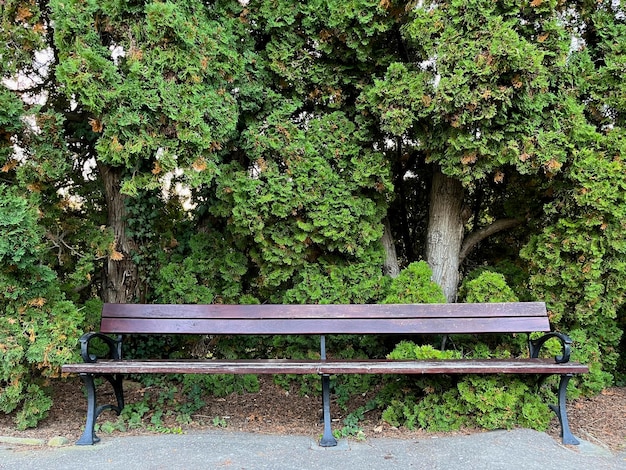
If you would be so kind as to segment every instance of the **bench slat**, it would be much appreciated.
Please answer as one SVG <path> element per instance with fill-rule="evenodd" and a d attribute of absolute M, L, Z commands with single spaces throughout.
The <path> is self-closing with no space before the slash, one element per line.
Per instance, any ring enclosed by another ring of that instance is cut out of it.
<path fill-rule="evenodd" d="M 305 318 L 316 319 L 345 318 L 355 319 L 376 318 L 443 318 L 492 317 L 496 318 L 511 317 L 547 317 L 546 308 L 544 302 L 516 302 L 514 303 L 462 304 L 352 304 L 330 305 L 321 304 L 311 305 L 283 305 L 267 304 L 261 305 L 193 304 L 176 305 L 160 304 L 105 304 L 102 313 L 103 318 L 194 319 L 198 318 L 249 319 L 301 319 Z"/>
<path fill-rule="evenodd" d="M 309 334 L 313 335 L 332 334 L 441 334 L 470 333 L 524 333 L 550 331 L 547 317 L 539 318 L 507 317 L 509 318 L 477 318 L 391 319 L 343 319 L 222 319 L 181 319 L 107 318 L 102 320 L 101 329 L 103 333 L 123 334 L 127 333 L 150 334 L 248 334 L 266 335 L 270 334 Z"/>
<path fill-rule="evenodd" d="M 96 363 L 74 364 L 63 365 L 62 370 L 66 373 L 124 374 L 139 373 L 187 373 L 210 374 L 218 373 L 233 374 L 306 374 L 310 373 L 325 374 L 463 374 L 575 374 L 588 372 L 587 366 L 576 363 L 556 364 L 553 359 L 483 360 L 440 360 L 400 361 L 378 360 L 329 361 L 279 360 L 225 360 L 137 361 L 100 361 Z"/>

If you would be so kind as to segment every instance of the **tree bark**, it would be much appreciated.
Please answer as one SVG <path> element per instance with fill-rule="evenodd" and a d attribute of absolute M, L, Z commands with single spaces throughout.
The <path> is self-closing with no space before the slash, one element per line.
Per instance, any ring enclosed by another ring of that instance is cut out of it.
<path fill-rule="evenodd" d="M 459 256 L 464 233 L 463 204 L 464 190 L 460 181 L 448 177 L 439 170 L 434 172 L 430 196 L 429 219 L 427 233 L 426 259 L 433 273 L 433 281 L 441 286 L 448 302 L 456 302 L 459 278 Z"/>
<path fill-rule="evenodd" d="M 101 296 L 103 301 L 109 303 L 129 303 L 133 301 L 137 286 L 137 266 L 132 260 L 132 253 L 135 249 L 135 242 L 128 236 L 126 220 L 127 213 L 124 201 L 125 197 L 121 192 L 122 169 L 98 163 L 98 167 L 103 182 L 107 211 L 107 226 L 113 230 L 115 238 L 114 245 L 105 263 L 103 277 L 103 283 Z"/>
<path fill-rule="evenodd" d="M 384 232 L 381 241 L 385 251 L 385 259 L 383 269 L 384 274 L 393 278 L 397 277 L 400 271 L 397 255 L 391 229 L 390 223 L 388 218 L 385 218 L 384 223 Z"/>
<path fill-rule="evenodd" d="M 512 228 L 522 224 L 524 220 L 522 219 L 501 219 L 497 220 L 488 226 L 486 227 L 471 233 L 465 238 L 461 247 L 459 255 L 459 266 L 466 257 L 476 245 L 486 238 L 498 232 Z"/>

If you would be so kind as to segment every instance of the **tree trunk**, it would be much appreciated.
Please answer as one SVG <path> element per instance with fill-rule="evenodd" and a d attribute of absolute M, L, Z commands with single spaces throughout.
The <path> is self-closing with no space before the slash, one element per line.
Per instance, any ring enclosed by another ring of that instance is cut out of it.
<path fill-rule="evenodd" d="M 110 303 L 129 303 L 133 301 L 137 285 L 137 267 L 133 261 L 131 255 L 135 248 L 135 242 L 127 235 L 125 196 L 120 192 L 122 175 L 122 169 L 102 164 L 98 164 L 105 191 L 105 196 L 107 208 L 107 225 L 113 232 L 115 236 L 115 242 L 104 266 L 102 294 L 102 301 Z"/>
<path fill-rule="evenodd" d="M 397 277 L 400 271 L 397 255 L 391 229 L 390 223 L 388 218 L 385 218 L 384 223 L 384 232 L 381 241 L 385 251 L 385 259 L 383 269 L 384 274 L 393 278 Z"/>
<path fill-rule="evenodd" d="M 448 302 L 455 302 L 456 300 L 459 278 L 459 256 L 463 238 L 464 224 L 462 213 L 464 191 L 461 182 L 446 176 L 437 169 L 433 176 L 430 200 L 426 253 L 426 259 L 433 273 L 433 281 L 441 286 Z"/>

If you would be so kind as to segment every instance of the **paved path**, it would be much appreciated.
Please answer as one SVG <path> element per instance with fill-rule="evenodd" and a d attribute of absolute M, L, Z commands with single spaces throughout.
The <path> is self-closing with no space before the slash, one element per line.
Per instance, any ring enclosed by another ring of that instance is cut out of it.
<path fill-rule="evenodd" d="M 242 470 L 268 469 L 293 470 L 314 469 L 367 470 L 371 469 L 486 470 L 534 470 L 626 470 L 626 452 L 615 454 L 599 446 L 583 441 L 581 447 L 562 446 L 547 434 L 525 429 L 497 431 L 462 436 L 416 439 L 369 438 L 363 442 L 342 440 L 337 448 L 321 448 L 307 436 L 256 434 L 219 430 L 177 435 L 135 436 L 114 437 L 103 435 L 100 443 L 93 446 L 38 447 L 0 444 L 0 469 L 51 469 L 155 470 L 162 469 L 223 469 Z"/>

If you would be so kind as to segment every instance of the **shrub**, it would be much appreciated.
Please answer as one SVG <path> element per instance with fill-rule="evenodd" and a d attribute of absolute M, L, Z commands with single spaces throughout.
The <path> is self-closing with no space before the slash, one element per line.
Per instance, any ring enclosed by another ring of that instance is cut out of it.
<path fill-rule="evenodd" d="M 505 278 L 502 274 L 486 270 L 482 272 L 475 278 L 469 277 L 464 281 L 459 291 L 459 298 L 468 303 L 473 302 L 515 302 L 519 300 L 515 293 L 508 285 Z"/>
<path fill-rule="evenodd" d="M 60 376 L 60 365 L 75 359 L 77 339 L 80 335 L 79 327 L 83 320 L 83 314 L 70 302 L 66 300 L 60 290 L 55 273 L 39 261 L 43 251 L 41 244 L 42 234 L 37 224 L 37 213 L 35 207 L 26 199 L 10 188 L 0 185 L 0 310 L 4 313 L 0 318 L 0 349 L 3 359 L 0 363 L 0 410 L 8 414 L 17 409 L 16 422 L 19 429 L 35 426 L 44 417 L 53 403 L 46 390 L 48 378 Z"/>
<path fill-rule="evenodd" d="M 389 291 L 383 303 L 387 304 L 400 303 L 445 303 L 446 299 L 441 288 L 432 280 L 432 272 L 427 263 L 422 261 L 412 263 L 406 268 L 394 279 L 389 287 Z"/>
<path fill-rule="evenodd" d="M 400 376 L 388 377 L 385 386 L 377 398 L 377 403 L 386 405 L 382 416 L 385 421 L 395 426 L 405 425 L 410 429 L 417 427 L 432 431 L 447 431 L 456 430 L 464 426 L 474 426 L 489 429 L 511 428 L 516 425 L 542 430 L 546 429 L 551 417 L 546 401 L 555 399 L 553 392 L 547 386 L 535 391 L 536 386 L 531 379 L 502 375 L 468 376 Z M 460 351 L 440 351 L 429 345 L 418 345 L 410 341 L 401 341 L 388 356 L 391 359 L 449 359 L 464 357 Z M 484 343 L 480 343 L 470 352 L 471 357 L 481 357 L 497 355 Z M 501 351 L 499 355 L 506 355 L 508 351 Z"/>

